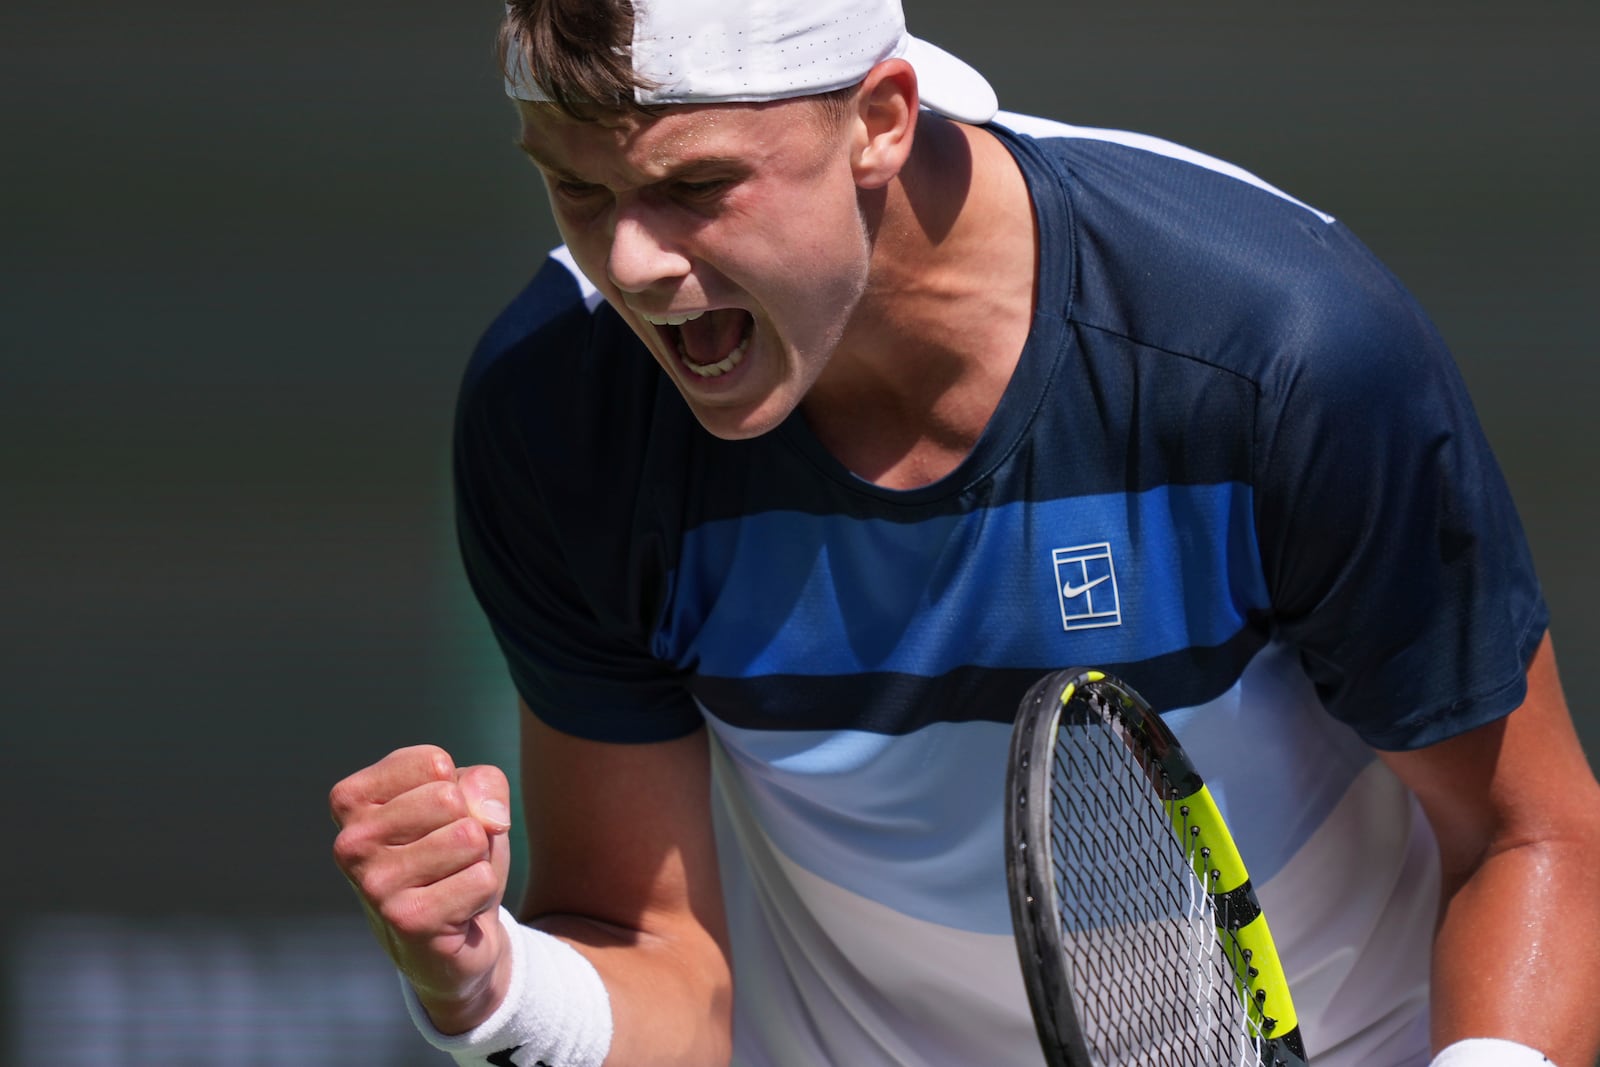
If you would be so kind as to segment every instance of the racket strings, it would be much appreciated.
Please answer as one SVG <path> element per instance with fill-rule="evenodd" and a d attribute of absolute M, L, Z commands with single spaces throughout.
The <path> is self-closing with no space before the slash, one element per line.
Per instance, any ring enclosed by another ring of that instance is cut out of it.
<path fill-rule="evenodd" d="M 1160 1067 L 1257 1067 L 1262 1063 L 1246 1006 L 1240 998 L 1207 885 L 1197 875 L 1163 804 L 1174 792 L 1155 769 L 1158 761 L 1105 705 L 1106 695 L 1088 686 L 1076 699 L 1094 701 L 1093 714 L 1064 715 L 1057 736 L 1052 773 L 1052 861 L 1057 917 L 1073 983 L 1079 997 L 1085 1041 L 1096 1064 Z"/>

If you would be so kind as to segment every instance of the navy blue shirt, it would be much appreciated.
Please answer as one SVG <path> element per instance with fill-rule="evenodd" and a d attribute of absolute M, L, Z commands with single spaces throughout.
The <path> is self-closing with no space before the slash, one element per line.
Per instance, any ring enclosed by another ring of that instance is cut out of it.
<path fill-rule="evenodd" d="M 1004 115 L 995 126 L 1027 177 L 1040 233 L 1039 303 L 1014 376 L 976 447 L 948 477 L 913 491 L 890 491 L 856 478 L 821 447 L 798 412 L 770 435 L 731 443 L 707 435 L 645 349 L 561 253 L 552 258 L 484 336 L 461 388 L 455 464 L 461 543 L 468 572 L 526 703 L 551 726 L 586 738 L 639 744 L 711 728 L 719 852 L 735 953 L 738 1063 L 1038 1063 L 1038 1053 L 1011 943 L 999 833 L 1006 736 L 1020 696 L 1044 671 L 1075 664 L 1119 672 L 1165 713 L 1219 798 L 1273 921 L 1312 1055 L 1327 1066 L 1426 1059 L 1426 986 L 1436 858 L 1414 805 L 1371 752 L 1428 745 L 1514 710 L 1547 615 L 1515 509 L 1444 343 L 1402 286 L 1343 225 L 1234 168 L 1161 141 Z"/>

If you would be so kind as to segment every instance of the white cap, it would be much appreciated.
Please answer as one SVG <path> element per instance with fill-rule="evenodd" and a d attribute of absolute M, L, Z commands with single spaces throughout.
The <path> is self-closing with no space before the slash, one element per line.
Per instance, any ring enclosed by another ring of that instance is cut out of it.
<path fill-rule="evenodd" d="M 635 93 L 641 104 L 761 102 L 811 95 L 848 87 L 860 81 L 877 62 L 903 57 L 916 71 L 922 106 L 960 121 L 982 125 L 999 109 L 996 94 L 983 75 L 955 56 L 907 33 L 900 0 L 634 0 L 632 56 L 635 72 L 648 87 Z M 519 48 L 508 54 L 506 92 L 515 99 L 542 102 L 550 100 L 528 70 Z"/>

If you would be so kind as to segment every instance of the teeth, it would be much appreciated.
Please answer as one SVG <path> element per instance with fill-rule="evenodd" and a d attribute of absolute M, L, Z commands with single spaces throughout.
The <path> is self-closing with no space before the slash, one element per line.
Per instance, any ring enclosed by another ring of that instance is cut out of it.
<path fill-rule="evenodd" d="M 638 312 L 644 319 L 652 324 L 660 326 L 678 326 L 703 316 L 705 312 L 701 311 L 680 315 L 671 315 L 657 316 L 642 312 Z"/>
<path fill-rule="evenodd" d="M 728 355 L 716 363 L 703 365 L 692 362 L 686 358 L 680 348 L 680 363 L 699 378 L 711 378 L 718 377 L 730 371 L 743 360 L 750 340 L 748 333 Z"/>

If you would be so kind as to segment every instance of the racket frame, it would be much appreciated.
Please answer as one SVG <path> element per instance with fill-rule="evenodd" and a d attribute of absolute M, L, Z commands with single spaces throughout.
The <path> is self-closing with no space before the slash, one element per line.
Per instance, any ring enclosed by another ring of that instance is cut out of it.
<path fill-rule="evenodd" d="M 1050 673 L 1034 684 L 1021 701 L 1011 737 L 1007 774 L 1005 819 L 1007 879 L 1019 958 L 1042 1050 L 1050 1067 L 1095 1067 L 1074 1003 L 1067 956 L 1060 934 L 1051 857 L 1051 766 L 1062 717 L 1078 690 L 1088 684 L 1112 691 L 1118 698 L 1108 703 L 1126 733 L 1140 739 L 1152 759 L 1138 761 L 1165 805 L 1172 830 L 1198 877 L 1210 893 L 1224 940 L 1241 997 L 1258 1027 L 1265 1021 L 1264 1062 L 1279 1067 L 1307 1067 L 1308 1063 L 1286 979 L 1242 858 L 1208 789 L 1174 735 L 1148 703 L 1127 683 L 1098 669 L 1072 668 Z"/>

